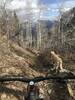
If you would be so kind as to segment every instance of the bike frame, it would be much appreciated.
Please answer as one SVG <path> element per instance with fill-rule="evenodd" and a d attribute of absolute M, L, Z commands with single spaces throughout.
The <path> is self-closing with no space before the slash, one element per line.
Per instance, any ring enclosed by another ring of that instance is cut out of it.
<path fill-rule="evenodd" d="M 60 75 L 56 76 L 52 76 L 52 75 L 44 77 L 42 76 L 37 77 L 33 78 L 29 78 L 31 79 L 24 77 L 26 76 L 14 76 L 16 75 L 12 76 L 7 75 L 1 76 L 0 77 L 0 82 L 4 82 L 13 81 L 18 81 L 23 82 L 28 84 L 30 81 L 34 81 L 32 82 L 37 83 L 41 81 L 53 79 L 54 80 L 62 80 L 75 79 L 75 75 L 71 74 L 70 75 L 66 75 L 61 77 Z M 32 100 L 34 99 L 30 99 L 28 100 Z M 36 100 L 36 99 L 35 98 L 35 100 Z"/>

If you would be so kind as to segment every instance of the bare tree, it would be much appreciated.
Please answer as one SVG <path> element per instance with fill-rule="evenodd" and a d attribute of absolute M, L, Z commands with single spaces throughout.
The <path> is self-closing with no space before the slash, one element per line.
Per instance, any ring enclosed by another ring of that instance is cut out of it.
<path fill-rule="evenodd" d="M 0 33 L 3 35 L 7 33 L 7 15 L 6 6 L 6 2 L 5 2 L 1 5 L 0 6 Z"/>

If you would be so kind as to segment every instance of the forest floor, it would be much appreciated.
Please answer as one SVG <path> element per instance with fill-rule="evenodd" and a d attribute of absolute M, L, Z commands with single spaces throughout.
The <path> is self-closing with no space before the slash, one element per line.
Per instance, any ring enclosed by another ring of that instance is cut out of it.
<path fill-rule="evenodd" d="M 4 37 L 0 37 L 0 75 L 24 75 L 29 78 L 33 77 L 37 76 L 36 77 L 41 75 L 44 76 L 46 71 L 50 69 L 48 68 L 41 67 L 41 64 L 39 67 L 39 62 L 37 62 L 38 64 L 36 65 L 36 56 L 37 58 L 40 52 L 38 50 L 34 49 L 30 49 L 28 48 L 24 49 L 16 44 L 12 43 L 14 42 L 8 41 L 8 40 L 6 36 L 2 36 Z M 7 83 L 0 84 L 0 100 L 23 100 L 25 89 L 26 91 L 27 85 L 27 84 L 19 82 L 5 82 Z M 51 89 L 48 88 L 47 81 L 43 81 L 45 82 L 41 82 L 38 84 L 40 88 L 40 92 L 43 93 L 46 98 L 46 100 L 50 100 L 49 97 Z M 73 61 L 68 62 L 68 60 L 64 59 L 65 57 L 63 56 L 64 66 L 66 66 L 66 68 L 72 71 L 74 71 L 75 69 L 75 62 Z"/>

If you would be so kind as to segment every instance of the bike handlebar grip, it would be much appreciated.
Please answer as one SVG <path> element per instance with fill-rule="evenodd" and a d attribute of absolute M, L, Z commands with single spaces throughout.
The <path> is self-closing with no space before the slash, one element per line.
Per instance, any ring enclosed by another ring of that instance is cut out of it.
<path fill-rule="evenodd" d="M 49 79 L 58 80 L 58 79 L 62 80 L 75 79 L 75 75 L 71 75 L 67 76 L 69 75 L 63 76 L 59 76 L 61 75 L 57 76 L 52 76 L 44 77 L 40 77 L 33 79 L 34 82 L 38 82 L 46 80 L 51 80 Z"/>
<path fill-rule="evenodd" d="M 31 79 L 26 78 L 23 76 L 9 76 L 5 75 L 7 76 L 0 76 L 0 82 L 13 81 L 19 81 L 28 83 L 30 80 Z"/>

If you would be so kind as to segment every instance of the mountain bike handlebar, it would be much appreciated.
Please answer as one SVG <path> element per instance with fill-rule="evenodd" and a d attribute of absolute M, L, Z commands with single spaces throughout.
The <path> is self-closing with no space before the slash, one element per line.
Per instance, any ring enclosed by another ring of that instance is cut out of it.
<path fill-rule="evenodd" d="M 71 79 L 75 79 L 75 75 L 71 74 L 70 75 L 66 75 L 62 76 L 60 75 L 54 76 L 52 75 L 44 77 L 42 76 L 37 77 L 33 78 L 27 78 L 24 76 L 15 76 L 17 75 L 11 76 L 7 75 L 3 76 L 0 76 L 0 82 L 14 81 L 19 81 L 29 83 L 30 81 L 34 81 L 35 83 L 38 82 L 46 80 L 51 80 L 49 79 L 58 80 L 58 79 L 62 80 L 60 79 L 64 80 L 65 79 L 66 80 Z"/>

